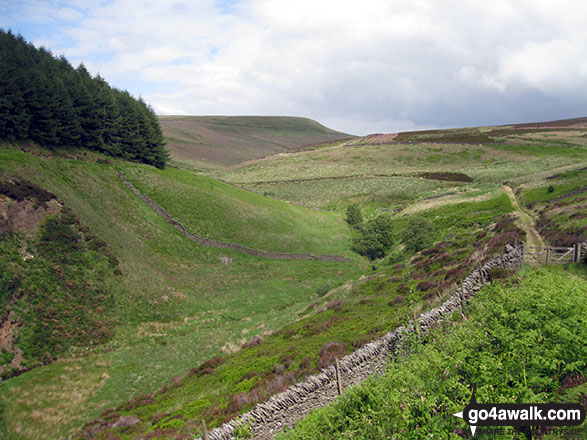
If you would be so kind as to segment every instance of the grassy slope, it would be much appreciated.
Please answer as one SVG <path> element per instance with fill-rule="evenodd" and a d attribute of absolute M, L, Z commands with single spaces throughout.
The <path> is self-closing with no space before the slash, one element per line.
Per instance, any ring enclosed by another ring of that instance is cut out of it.
<path fill-rule="evenodd" d="M 342 139 L 347 139 L 352 136 L 326 128 L 315 121 L 305 118 L 287 117 L 233 116 L 161 116 L 160 121 L 173 163 L 192 169 L 212 169 L 230 165 L 299 147 Z"/>
<path fill-rule="evenodd" d="M 162 439 L 174 438 L 179 435 L 199 435 L 200 419 L 206 419 L 208 426 L 214 427 L 286 387 L 297 379 L 315 372 L 333 360 L 332 356 L 341 356 L 401 324 L 409 317 L 438 303 L 469 269 L 475 266 L 477 260 L 468 258 L 474 249 L 484 248 L 489 254 L 501 251 L 505 242 L 500 237 L 512 228 L 508 221 L 495 223 L 513 209 L 507 196 L 503 194 L 487 201 L 464 203 L 448 207 L 439 207 L 426 211 L 423 215 L 435 220 L 434 248 L 412 260 L 410 255 L 398 249 L 369 276 L 333 289 L 297 316 L 300 320 L 267 337 L 259 344 L 225 357 L 219 365 L 205 364 L 156 393 L 110 411 L 90 425 L 89 429 L 99 431 L 94 437 L 81 437 L 106 439 L 110 435 L 119 435 L 121 439 L 131 439 L 142 433 L 148 432 Z M 134 427 L 105 429 L 121 416 L 137 416 L 142 421 Z M 407 218 L 396 223 L 398 235 L 406 227 Z"/>
<path fill-rule="evenodd" d="M 287 200 L 300 201 L 315 206 L 338 208 L 354 199 L 380 208 L 394 208 L 413 203 L 426 197 L 452 193 L 455 200 L 471 195 L 473 190 L 483 193 L 495 190 L 504 180 L 510 180 L 517 185 L 536 181 L 554 173 L 560 167 L 581 168 L 587 164 L 586 124 L 581 120 L 581 124 L 555 129 L 520 129 L 500 127 L 492 132 L 490 128 L 424 132 L 417 134 L 406 133 L 392 140 L 379 141 L 376 137 L 361 138 L 348 143 L 289 155 L 274 156 L 218 171 L 215 175 L 258 191 L 270 193 Z M 426 179 L 418 176 L 424 172 L 453 172 L 464 173 L 473 179 L 472 183 Z"/>
<path fill-rule="evenodd" d="M 308 305 L 319 286 L 330 280 L 340 283 L 359 274 L 360 259 L 352 263 L 265 260 L 234 251 L 203 247 L 187 240 L 124 186 L 117 175 L 118 169 L 137 180 L 164 182 L 171 198 L 180 194 L 192 203 L 196 198 L 200 215 L 209 216 L 205 224 L 219 222 L 215 196 L 207 190 L 200 190 L 210 184 L 210 179 L 193 177 L 179 170 L 156 171 L 150 167 L 109 160 L 110 164 L 96 163 L 92 154 L 88 161 L 51 157 L 43 158 L 12 149 L 1 148 L 0 153 L 0 177 L 20 176 L 49 189 L 77 214 L 92 232 L 105 240 L 120 260 L 123 275 L 109 285 L 116 300 L 115 320 L 120 323 L 113 340 L 85 359 L 65 359 L 2 383 L 0 387 L 4 429 L 9 438 L 54 438 L 65 435 L 104 407 L 113 406 L 159 387 L 176 375 L 184 374 L 205 359 L 219 353 L 221 348 L 230 351 L 255 335 L 280 328 Z M 215 238 L 235 239 L 239 230 L 247 230 L 251 238 L 245 243 L 261 249 L 272 244 L 267 240 L 254 238 L 269 234 L 278 237 L 288 228 L 287 242 L 298 251 L 323 253 L 343 251 L 348 240 L 340 219 L 330 213 L 311 212 L 315 226 L 305 228 L 297 239 L 292 228 L 301 223 L 307 210 L 233 188 L 215 181 L 215 191 L 222 194 L 223 206 L 231 212 L 247 211 L 252 213 L 244 223 L 241 217 L 224 218 L 224 226 Z M 80 388 L 77 401 L 64 398 L 70 390 Z M 328 247 L 323 251 L 313 242 L 314 238 Z M 183 181 L 191 182 L 191 191 Z"/>
<path fill-rule="evenodd" d="M 503 244 L 494 236 L 520 237 L 520 233 L 503 215 L 513 209 L 500 185 L 506 178 L 513 187 L 541 185 L 557 170 L 577 170 L 586 161 L 585 150 L 575 138 L 545 144 L 550 136 L 535 144 L 519 137 L 500 144 L 388 143 L 381 145 L 368 141 L 345 147 L 330 146 L 278 156 L 227 169 L 219 174 L 236 182 L 247 181 L 252 188 L 306 203 L 344 209 L 348 200 L 359 200 L 369 217 L 383 209 L 406 208 L 395 217 L 398 234 L 408 223 L 403 214 L 418 212 L 435 222 L 435 245 L 432 251 L 413 260 L 397 246 L 375 272 L 359 281 L 346 283 L 321 298 L 319 294 L 361 273 L 355 265 L 315 265 L 302 262 L 267 262 L 225 251 L 198 248 L 184 242 L 179 235 L 123 188 L 110 167 L 94 164 L 87 168 L 63 159 L 50 175 L 72 174 L 67 183 L 59 183 L 59 179 L 43 177 L 58 195 L 67 194 L 81 214 L 117 251 L 123 263 L 125 281 L 118 288 L 124 316 L 135 323 L 121 328 L 113 352 L 80 360 L 68 360 L 15 379 L 3 386 L 5 396 L 33 395 L 66 370 L 81 374 L 64 375 L 64 389 L 76 382 L 98 391 L 84 400 L 89 412 L 58 426 L 74 427 L 105 404 L 115 405 L 127 398 L 155 390 L 172 375 L 184 374 L 197 360 L 210 358 L 224 341 L 227 348 L 266 330 L 280 328 L 286 320 L 303 319 L 266 338 L 263 343 L 227 357 L 226 362 L 199 378 L 197 373 L 175 382 L 166 393 L 156 393 L 150 405 L 147 400 L 118 408 L 120 414 L 138 414 L 142 421 L 129 434 L 158 429 L 199 433 L 192 421 L 205 417 L 213 426 L 235 412 L 249 407 L 267 392 L 288 384 L 288 373 L 295 377 L 314 371 L 330 354 L 320 355 L 325 343 L 337 342 L 338 355 L 349 351 L 406 319 L 406 310 L 431 307 L 474 261 L 466 258 L 482 249 L 497 251 Z M 345 251 L 345 229 L 334 212 L 314 217 L 310 226 L 295 214 L 310 215 L 309 211 L 275 202 L 268 198 L 238 191 L 238 203 L 224 205 L 234 188 L 176 170 L 157 172 L 147 168 L 116 163 L 133 182 L 196 233 L 226 239 L 241 235 L 249 246 L 266 245 L 281 249 L 280 237 L 298 250 L 311 252 L 323 246 L 333 254 Z M 418 174 L 424 171 L 465 172 L 475 179 L 472 183 L 432 180 L 411 176 L 378 177 L 374 174 Z M 34 407 L 24 398 L 11 400 L 6 414 L 30 413 L 54 405 L 58 414 L 69 414 L 63 403 L 48 403 L 49 393 Z M 12 434 L 17 423 L 31 424 L 34 434 L 54 422 L 19 417 L 13 420 Z M 285 234 L 295 226 L 316 237 L 314 241 Z M 206 218 L 200 218 L 202 200 L 218 200 L 222 210 L 210 204 L 205 207 Z M 247 234 L 250 221 L 268 233 L 265 241 L 258 232 Z M 297 179 L 296 182 L 256 185 L 253 181 Z M 250 212 L 251 203 L 268 216 L 260 220 Z M 303 181 L 307 178 L 344 176 L 344 179 Z M 227 267 L 217 263 L 223 255 L 234 259 Z M 30 176 L 45 176 L 38 163 Z M 115 193 L 114 199 L 101 192 L 100 185 Z M 104 426 L 113 421 L 111 413 L 105 414 Z M 197 398 L 204 395 L 212 397 L 204 402 Z M 275 221 L 275 210 L 284 215 Z M 266 293 L 280 291 L 278 297 Z M 316 302 L 306 309 L 301 305 Z M 229 216 L 220 216 L 228 208 Z"/>
<path fill-rule="evenodd" d="M 92 235 L 65 208 L 43 221 L 36 236 L 28 229 L 29 236 L 11 231 L 0 235 L 0 314 L 3 324 L 17 323 L 17 349 L 11 344 L 3 345 L 0 366 L 5 378 L 10 375 L 10 371 L 36 367 L 78 348 L 101 343 L 112 337 L 113 313 L 115 305 L 109 286 L 113 282 L 118 262 L 102 240 Z M 31 258 L 23 259 L 20 249 L 26 249 Z M 39 202 L 39 210 L 44 208 Z"/>
<path fill-rule="evenodd" d="M 549 243 L 558 246 L 569 246 L 585 238 L 587 234 L 587 190 L 584 189 L 587 181 L 587 168 L 582 168 L 552 174 L 543 179 L 527 184 L 521 185 L 517 191 L 523 201 L 525 208 L 537 218 L 537 228 Z"/>
<path fill-rule="evenodd" d="M 348 391 L 336 404 L 316 411 L 294 429 L 279 438 L 293 440 L 396 438 L 398 434 L 404 439 L 439 438 L 456 439 L 469 438 L 467 424 L 451 415 L 463 410 L 470 400 L 472 385 L 476 388 L 475 396 L 479 403 L 516 403 L 579 402 L 587 393 L 585 378 L 587 370 L 585 338 L 587 331 L 583 321 L 587 313 L 587 279 L 585 269 L 575 274 L 553 267 L 524 273 L 510 281 L 489 286 L 480 291 L 467 314 L 469 319 L 463 322 L 459 315 L 427 337 L 428 344 L 416 344 L 411 354 L 390 365 L 386 374 L 379 380 L 373 379 Z M 480 428 L 475 438 L 486 439 L 525 439 L 525 435 L 489 436 L 483 434 L 484 428 Z M 561 438 L 555 435 L 545 435 L 545 439 Z"/>
<path fill-rule="evenodd" d="M 302 252 L 340 254 L 349 253 L 344 237 L 349 234 L 346 225 L 339 215 L 329 212 L 322 212 L 284 203 L 252 192 L 246 192 L 208 177 L 200 176 L 177 169 L 169 169 L 162 172 L 155 170 L 146 173 L 141 169 L 131 170 L 127 176 L 137 188 L 154 200 L 193 233 L 207 238 L 231 241 L 265 250 L 285 252 Z"/>

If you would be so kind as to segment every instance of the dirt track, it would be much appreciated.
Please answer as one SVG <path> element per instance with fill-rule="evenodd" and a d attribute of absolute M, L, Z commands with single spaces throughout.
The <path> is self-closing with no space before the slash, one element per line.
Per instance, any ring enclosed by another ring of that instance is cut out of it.
<path fill-rule="evenodd" d="M 546 243 L 534 226 L 534 219 L 525 211 L 521 207 L 511 187 L 503 185 L 504 192 L 508 195 L 514 208 L 516 209 L 516 215 L 519 220 L 519 226 L 526 232 L 526 245 L 532 247 L 546 247 Z"/>

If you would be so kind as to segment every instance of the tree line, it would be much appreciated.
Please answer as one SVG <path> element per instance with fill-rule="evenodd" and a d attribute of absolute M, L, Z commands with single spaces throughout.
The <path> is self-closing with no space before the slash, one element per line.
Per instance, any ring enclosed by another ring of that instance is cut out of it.
<path fill-rule="evenodd" d="M 0 139 L 11 140 L 29 140 L 48 147 L 86 148 L 124 159 L 146 163 L 160 168 L 164 167 L 168 157 L 164 147 L 163 135 L 157 117 L 152 108 L 140 98 L 136 99 L 127 91 L 113 88 L 99 75 L 93 77 L 82 63 L 75 69 L 63 55 L 56 57 L 44 48 L 36 48 L 21 36 L 0 29 Z"/>

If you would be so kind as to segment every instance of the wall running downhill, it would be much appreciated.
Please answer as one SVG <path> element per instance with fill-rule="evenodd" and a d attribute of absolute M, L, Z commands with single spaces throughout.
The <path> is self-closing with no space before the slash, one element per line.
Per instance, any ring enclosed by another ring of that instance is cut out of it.
<path fill-rule="evenodd" d="M 177 229 L 185 236 L 191 240 L 205 246 L 237 250 L 247 254 L 270 259 L 314 260 L 336 262 L 351 262 L 350 258 L 334 255 L 314 255 L 302 253 L 283 253 L 259 250 L 247 247 L 239 244 L 210 239 L 198 236 L 190 232 L 180 223 L 176 220 L 166 211 L 146 195 L 142 193 L 120 172 L 119 176 L 124 183 L 128 187 L 154 210 Z"/>
<path fill-rule="evenodd" d="M 342 382 L 345 388 L 358 384 L 374 373 L 383 373 L 388 362 L 401 348 L 401 342 L 409 335 L 417 331 L 416 325 L 421 333 L 425 333 L 437 323 L 450 318 L 455 311 L 461 310 L 462 303 L 470 301 L 481 288 L 490 278 L 490 270 L 500 267 L 512 270 L 519 270 L 522 263 L 522 248 L 517 248 L 507 245 L 502 256 L 495 257 L 470 273 L 455 292 L 443 303 L 413 320 L 406 326 L 402 326 L 367 344 L 351 354 L 340 359 L 339 364 Z M 290 427 L 316 409 L 327 405 L 338 398 L 338 388 L 335 367 L 331 366 L 324 369 L 318 374 L 311 376 L 280 393 L 273 396 L 267 401 L 258 405 L 251 411 L 211 431 L 208 435 L 211 440 L 232 440 L 238 427 L 248 426 L 254 439 L 265 440 L 271 439 L 286 426 Z"/>

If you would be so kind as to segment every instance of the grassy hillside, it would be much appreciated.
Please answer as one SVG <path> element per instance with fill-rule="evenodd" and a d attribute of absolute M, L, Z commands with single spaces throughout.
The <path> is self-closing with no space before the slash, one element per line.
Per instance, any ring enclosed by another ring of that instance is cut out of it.
<path fill-rule="evenodd" d="M 438 438 L 455 439 L 470 438 L 467 424 L 451 415 L 463 410 L 470 400 L 471 387 L 475 387 L 475 397 L 479 403 L 523 403 L 576 402 L 586 397 L 587 350 L 584 342 L 587 335 L 584 319 L 587 313 L 587 275 L 584 270 L 575 274 L 554 267 L 525 272 L 511 280 L 486 287 L 478 293 L 464 321 L 458 316 L 427 336 L 427 344 L 413 344 L 410 354 L 391 364 L 386 374 L 379 380 L 373 379 L 350 390 L 333 406 L 316 411 L 294 429 L 278 438 L 292 440 L 397 438 L 398 434 L 404 439 Z M 480 427 L 475 437 L 481 439 L 525 439 L 524 434 L 500 436 L 483 434 L 484 428 Z M 545 434 L 543 439 L 559 439 L 559 435 Z"/>
<path fill-rule="evenodd" d="M 24 221 L 15 221 L 19 232 L 7 230 L 3 233 L 0 242 L 0 314 L 3 332 L 1 344 L 0 372 L 5 378 L 14 372 L 30 369 L 55 360 L 66 352 L 71 353 L 80 348 L 102 343 L 112 338 L 114 300 L 108 285 L 118 272 L 118 261 L 104 241 L 91 234 L 67 208 L 62 208 L 52 215 L 47 215 L 39 225 L 30 222 L 23 231 Z M 1 218 L 5 223 L 24 206 L 15 200 L 16 209 L 10 210 L 7 218 Z M 38 232 L 33 234 L 31 226 L 39 228 Z M 42 205 L 35 212 L 43 211 Z M 36 198 L 35 203 L 43 204 Z"/>
<path fill-rule="evenodd" d="M 199 435 L 202 418 L 213 428 L 287 386 L 442 301 L 467 272 L 512 241 L 523 240 L 532 219 L 548 240 L 563 237 L 585 238 L 584 189 L 586 158 L 584 120 L 532 127 L 495 127 L 377 136 L 335 142 L 220 169 L 209 173 L 254 191 L 245 191 L 211 177 L 176 168 L 159 170 L 90 153 L 53 152 L 28 146 L 0 149 L 0 181 L 21 178 L 51 192 L 80 219 L 78 223 L 103 240 L 119 262 L 117 275 L 111 270 L 101 279 L 113 299 L 111 339 L 98 345 L 82 347 L 87 356 L 72 357 L 82 350 L 66 350 L 55 362 L 0 383 L 0 434 L 10 439 L 55 438 L 63 437 L 128 439 L 143 436 L 164 439 Z M 271 251 L 345 255 L 352 263 L 262 259 L 233 250 L 204 247 L 188 240 L 123 184 L 119 172 L 194 234 Z M 367 221 L 383 214 L 391 218 L 394 241 L 383 259 L 370 262 L 351 251 L 351 241 L 360 235 L 344 222 L 344 211 L 351 202 L 358 203 Z M 417 253 L 407 248 L 403 234 L 415 215 L 433 223 L 426 247 Z M 258 133 L 267 119 L 212 118 L 198 118 L 231 125 L 224 132 Z M 281 135 L 296 131 L 297 118 L 285 129 L 280 117 Z M 278 197 L 327 210 L 312 210 L 274 198 Z M 188 159 L 180 164 L 187 168 L 203 168 Z M 229 145 L 225 154 L 232 155 L 236 149 Z M 274 134 L 275 123 L 264 130 Z"/>
<path fill-rule="evenodd" d="M 432 209 L 424 213 L 428 218 L 436 220 L 432 247 L 412 258 L 414 254 L 400 250 L 401 246 L 368 275 L 336 287 L 336 283 L 328 282 L 317 292 L 319 296 L 297 316 L 299 320 L 264 338 L 255 340 L 244 349 L 232 355 L 212 359 L 194 368 L 186 376 L 175 379 L 158 391 L 102 413 L 100 417 L 86 426 L 79 438 L 107 439 L 114 434 L 122 439 L 130 439 L 148 431 L 156 438 L 169 439 L 182 435 L 196 435 L 200 433 L 200 420 L 205 419 L 209 427 L 214 427 L 292 384 L 297 380 L 330 364 L 334 358 L 349 353 L 369 341 L 404 323 L 413 316 L 438 304 L 468 271 L 489 255 L 501 252 L 505 243 L 522 237 L 521 232 L 514 227 L 509 212 L 513 209 L 507 196 L 503 195 L 487 201 L 464 203 L 455 206 Z M 140 423 L 124 428 L 112 426 L 121 418 L 139 418 Z M 407 225 L 407 218 L 396 223 L 396 232 L 399 236 Z"/>
<path fill-rule="evenodd" d="M 90 233 L 104 240 L 119 261 L 120 275 L 107 274 L 102 280 L 115 305 L 104 312 L 106 319 L 119 324 L 110 328 L 114 334 L 110 341 L 95 347 L 91 344 L 63 354 L 57 361 L 0 384 L 1 419 L 0 430 L 4 438 L 62 438 L 106 407 L 114 406 L 160 387 L 172 377 L 185 374 L 204 360 L 215 355 L 232 352 L 254 336 L 278 329 L 295 318 L 317 295 L 317 289 L 326 283 L 340 284 L 357 276 L 365 265 L 357 256 L 352 263 L 270 260 L 243 254 L 237 251 L 204 247 L 189 241 L 127 188 L 117 174 L 121 171 L 157 200 L 157 189 L 141 182 L 156 182 L 166 189 L 169 199 L 184 197 L 185 212 L 178 208 L 177 216 L 196 232 L 209 233 L 222 240 L 239 239 L 239 231 L 247 231 L 246 244 L 254 247 L 284 250 L 290 245 L 297 251 L 324 253 L 347 252 L 348 232 L 336 214 L 312 211 L 237 189 L 225 184 L 174 169 L 160 170 L 91 154 L 63 155 L 36 148 L 28 152 L 2 147 L 0 151 L 0 180 L 25 179 L 50 191 L 77 216 Z M 191 221 L 190 209 L 197 210 L 198 220 L 213 227 L 205 231 L 197 230 L 199 224 Z M 307 214 L 313 224 L 295 232 Z M 234 215 L 220 217 L 217 203 Z M 90 356 L 69 358 L 81 350 Z M 37 284 L 50 290 L 51 286 L 41 279 Z M 79 389 L 74 400 L 63 397 Z M 171 203 L 163 201 L 163 205 L 174 211 Z M 32 262 L 20 261 L 32 269 Z"/>
<path fill-rule="evenodd" d="M 263 250 L 285 252 L 308 252 L 318 254 L 341 254 L 348 253 L 348 247 L 345 238 L 349 234 L 346 226 L 340 217 L 334 213 L 312 210 L 295 205 L 288 204 L 254 193 L 239 189 L 211 178 L 176 169 L 169 169 L 162 172 L 151 170 L 147 173 L 140 169 L 132 169 L 126 175 L 137 188 L 155 201 L 192 232 L 203 237 L 234 242 Z"/>
<path fill-rule="evenodd" d="M 350 138 L 352 136 L 329 129 L 310 119 L 294 117 L 228 116 L 161 116 L 159 119 L 173 163 L 189 169 L 207 170 L 232 165 L 253 159 L 309 145 Z"/>
<path fill-rule="evenodd" d="M 344 206 L 351 200 L 383 209 L 402 208 L 429 197 L 452 198 L 455 202 L 471 196 L 486 197 L 487 192 L 495 190 L 505 181 L 509 180 L 518 185 L 535 181 L 565 170 L 579 169 L 587 165 L 587 123 L 584 119 L 555 123 L 537 124 L 531 127 L 506 126 L 405 133 L 394 136 L 374 135 L 310 151 L 269 157 L 215 172 L 214 175 L 254 190 L 271 194 L 287 200 L 302 201 L 313 206 L 333 208 Z"/>
<path fill-rule="evenodd" d="M 556 246 L 568 246 L 584 239 L 587 234 L 587 167 L 552 174 L 540 180 L 521 185 L 517 191 L 526 208 L 537 215 L 537 228 L 546 240 Z"/>

